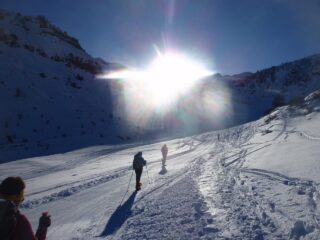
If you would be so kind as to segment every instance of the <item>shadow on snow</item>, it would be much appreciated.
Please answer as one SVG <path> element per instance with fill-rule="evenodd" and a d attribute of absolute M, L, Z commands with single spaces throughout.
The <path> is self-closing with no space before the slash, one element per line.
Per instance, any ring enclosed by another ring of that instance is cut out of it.
<path fill-rule="evenodd" d="M 133 205 L 137 192 L 136 191 L 131 194 L 131 195 L 125 203 L 119 206 L 111 216 L 104 229 L 100 236 L 103 237 L 110 235 L 116 232 L 122 225 L 131 214 L 131 209 Z"/>
<path fill-rule="evenodd" d="M 162 168 L 160 172 L 159 173 L 159 174 L 163 175 L 167 173 L 167 170 L 165 166 L 162 166 Z"/>

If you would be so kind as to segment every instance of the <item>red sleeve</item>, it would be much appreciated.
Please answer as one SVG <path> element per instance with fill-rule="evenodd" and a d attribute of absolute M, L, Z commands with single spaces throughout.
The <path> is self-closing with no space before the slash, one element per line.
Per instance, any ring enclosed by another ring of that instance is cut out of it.
<path fill-rule="evenodd" d="M 46 238 L 47 229 L 38 229 L 36 234 L 35 236 L 31 226 L 31 225 L 28 219 L 23 214 L 19 213 L 18 216 L 17 225 L 14 232 L 12 240 L 20 240 L 22 239 L 25 240 L 45 240 Z"/>
<path fill-rule="evenodd" d="M 19 213 L 18 216 L 17 223 L 13 236 L 12 240 L 18 240 L 22 239 L 27 240 L 37 240 L 32 230 L 31 224 L 30 223 L 26 217 L 23 214 Z"/>

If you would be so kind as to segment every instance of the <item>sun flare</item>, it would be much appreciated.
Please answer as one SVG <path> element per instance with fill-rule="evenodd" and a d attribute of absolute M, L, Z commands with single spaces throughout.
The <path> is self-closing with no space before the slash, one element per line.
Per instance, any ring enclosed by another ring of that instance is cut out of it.
<path fill-rule="evenodd" d="M 157 104 L 162 104 L 169 103 L 181 94 L 185 93 L 188 89 L 194 85 L 198 79 L 211 75 L 212 73 L 205 69 L 199 64 L 181 55 L 173 54 L 168 54 L 164 55 L 160 55 L 152 62 L 150 66 L 147 70 L 146 88 L 152 93 L 153 99 Z"/>
<path fill-rule="evenodd" d="M 155 106 L 161 107 L 169 105 L 181 95 L 185 93 L 200 79 L 212 75 L 212 72 L 206 69 L 200 64 L 182 55 L 171 53 L 163 54 L 159 53 L 156 59 L 154 59 L 146 70 L 142 71 L 130 71 L 128 70 L 106 74 L 105 78 L 124 79 L 132 80 L 130 86 L 136 90 L 140 90 L 145 94 L 147 101 L 152 103 Z"/>

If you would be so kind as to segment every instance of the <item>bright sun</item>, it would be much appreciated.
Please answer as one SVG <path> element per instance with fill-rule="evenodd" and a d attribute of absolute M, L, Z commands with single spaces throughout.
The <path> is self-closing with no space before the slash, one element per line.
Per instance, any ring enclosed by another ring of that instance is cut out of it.
<path fill-rule="evenodd" d="M 150 67 L 147 71 L 146 87 L 152 92 L 153 98 L 157 103 L 167 103 L 171 101 L 180 95 L 184 93 L 199 79 L 206 76 L 211 75 L 211 72 L 207 71 L 203 67 L 187 58 L 181 55 L 173 54 L 167 54 L 165 55 L 161 55 L 156 59 L 152 63 Z"/>
<path fill-rule="evenodd" d="M 152 102 L 154 106 L 162 107 L 171 103 L 182 94 L 187 93 L 185 92 L 196 83 L 196 81 L 204 77 L 212 75 L 212 72 L 207 70 L 199 64 L 182 55 L 171 53 L 159 54 L 158 56 L 145 71 L 123 71 L 110 73 L 103 77 L 108 78 L 127 79 L 132 81 L 130 85 L 136 90 L 141 91 L 148 97 L 148 101 Z"/>

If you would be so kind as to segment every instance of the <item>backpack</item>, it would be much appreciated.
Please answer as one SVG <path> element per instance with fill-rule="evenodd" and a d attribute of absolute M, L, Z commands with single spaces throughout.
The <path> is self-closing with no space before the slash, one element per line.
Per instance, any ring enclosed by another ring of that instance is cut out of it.
<path fill-rule="evenodd" d="M 133 164 L 133 169 L 139 169 L 146 165 L 146 162 L 141 155 L 136 154 L 134 157 Z"/>
<path fill-rule="evenodd" d="M 19 212 L 17 208 L 13 202 L 7 200 L 1 199 L 0 200 L 0 239 L 3 240 L 8 240 L 12 239 L 13 234 L 16 226 L 17 224 L 18 214 Z"/>

